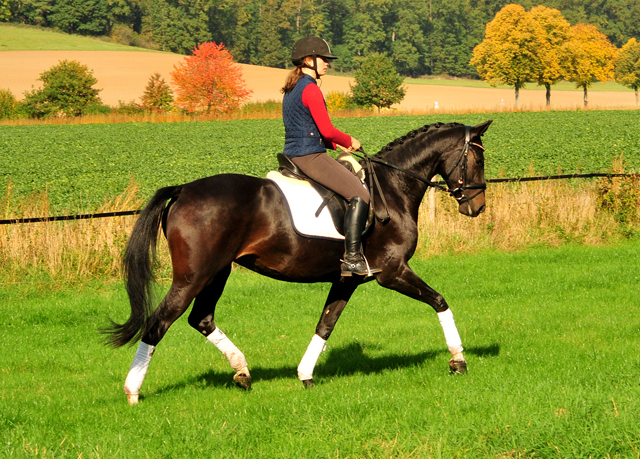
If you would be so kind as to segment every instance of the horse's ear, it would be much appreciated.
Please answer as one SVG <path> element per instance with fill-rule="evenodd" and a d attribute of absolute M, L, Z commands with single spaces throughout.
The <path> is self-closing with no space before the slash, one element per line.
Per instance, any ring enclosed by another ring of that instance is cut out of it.
<path fill-rule="evenodd" d="M 477 136 L 482 136 L 493 122 L 493 120 L 489 120 L 487 121 L 474 127 L 473 129 L 475 132 Z"/>

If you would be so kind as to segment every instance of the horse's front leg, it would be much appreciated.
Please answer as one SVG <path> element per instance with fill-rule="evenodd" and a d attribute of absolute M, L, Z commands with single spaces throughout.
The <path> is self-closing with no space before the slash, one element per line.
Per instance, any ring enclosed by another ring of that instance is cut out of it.
<path fill-rule="evenodd" d="M 339 318 L 351 296 L 359 284 L 356 280 L 344 280 L 333 283 L 327 299 L 320 319 L 316 328 L 316 332 L 311 341 L 298 367 L 298 377 L 304 384 L 308 388 L 313 387 L 313 372 L 320 355 L 326 348 L 326 343 L 332 332 Z"/>
<path fill-rule="evenodd" d="M 428 285 L 404 262 L 398 269 L 392 272 L 384 271 L 377 278 L 378 283 L 382 286 L 396 291 L 417 300 L 428 304 L 433 307 L 437 314 L 444 333 L 446 343 L 452 357 L 449 363 L 450 371 L 454 373 L 465 373 L 467 369 L 467 364 L 463 354 L 463 348 L 460 336 L 456 326 L 452 312 L 442 295 L 437 292 Z"/>

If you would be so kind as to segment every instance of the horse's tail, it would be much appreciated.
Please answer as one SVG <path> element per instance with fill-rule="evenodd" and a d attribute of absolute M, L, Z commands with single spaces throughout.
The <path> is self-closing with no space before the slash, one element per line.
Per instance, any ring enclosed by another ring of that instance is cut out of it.
<path fill-rule="evenodd" d="M 159 229 L 166 207 L 166 202 L 179 196 L 183 186 L 173 186 L 159 189 L 141 212 L 127 244 L 122 262 L 124 279 L 131 306 L 131 314 L 128 320 L 123 324 L 112 322 L 110 326 L 101 331 L 109 336 L 107 342 L 115 347 L 120 347 L 130 342 L 140 340 L 146 331 L 148 318 L 153 311 L 152 304 L 152 285 L 154 280 L 153 267 L 156 257 L 156 245 Z"/>

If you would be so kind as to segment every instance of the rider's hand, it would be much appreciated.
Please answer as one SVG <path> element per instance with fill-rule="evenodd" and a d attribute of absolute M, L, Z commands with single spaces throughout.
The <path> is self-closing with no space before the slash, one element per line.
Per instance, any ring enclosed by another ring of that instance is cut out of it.
<path fill-rule="evenodd" d="M 351 145 L 349 149 L 350 152 L 359 150 L 361 148 L 361 144 L 360 141 L 353 137 L 351 139 Z"/>

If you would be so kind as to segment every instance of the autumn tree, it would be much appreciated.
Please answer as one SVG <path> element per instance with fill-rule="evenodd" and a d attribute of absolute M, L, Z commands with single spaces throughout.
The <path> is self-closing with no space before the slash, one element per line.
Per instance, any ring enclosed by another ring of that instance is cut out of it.
<path fill-rule="evenodd" d="M 631 38 L 620 50 L 617 63 L 615 69 L 615 78 L 617 82 L 634 90 L 635 94 L 636 104 L 640 103 L 638 92 L 640 85 L 640 45 L 635 38 Z"/>
<path fill-rule="evenodd" d="M 217 44 L 213 42 L 208 42 L 195 47 L 193 51 L 193 55 L 185 57 L 184 62 L 177 64 L 171 74 L 172 80 L 176 88 L 176 94 L 175 105 L 189 112 L 215 112 L 222 113 L 231 111 L 238 108 L 242 102 L 248 98 L 252 91 L 248 90 L 242 76 L 241 68 L 234 63 L 231 54 L 225 49 L 223 44 Z"/>
<path fill-rule="evenodd" d="M 173 96 L 171 88 L 161 76 L 160 74 L 156 72 L 150 78 L 141 97 L 141 102 L 144 109 L 149 110 L 165 110 L 169 108 L 173 101 Z"/>
<path fill-rule="evenodd" d="M 584 89 L 584 107 L 588 106 L 587 89 L 596 81 L 604 82 L 614 78 L 614 70 L 617 50 L 609 41 L 605 35 L 600 32 L 596 26 L 588 24 L 578 24 L 572 27 L 572 37 L 565 45 L 565 55 L 567 59 L 567 72 L 568 80 L 576 83 L 576 87 Z"/>
<path fill-rule="evenodd" d="M 366 58 L 361 67 L 355 74 L 355 85 L 351 87 L 353 101 L 357 104 L 366 107 L 376 106 L 379 112 L 381 108 L 388 108 L 395 103 L 401 102 L 405 95 L 406 91 L 402 86 L 403 81 L 403 77 L 398 74 L 389 58 L 382 54 L 374 53 Z"/>
<path fill-rule="evenodd" d="M 537 80 L 538 76 L 543 73 L 544 65 L 542 57 L 550 47 L 545 38 L 546 34 L 541 26 L 521 5 L 511 4 L 501 9 L 492 21 L 487 24 L 484 39 L 473 51 L 473 57 L 469 63 L 477 68 L 479 76 L 492 85 L 503 84 L 514 86 L 516 107 L 519 108 L 519 90 L 525 87 L 527 82 Z"/>
<path fill-rule="evenodd" d="M 547 45 L 541 50 L 540 55 L 543 64 L 540 68 L 540 73 L 536 76 L 536 80 L 539 85 L 544 85 L 546 89 L 546 105 L 550 107 L 551 90 L 551 86 L 564 78 L 566 71 L 563 56 L 563 46 L 569 39 L 571 35 L 571 27 L 568 21 L 566 21 L 559 10 L 542 6 L 538 6 L 531 9 L 531 14 L 534 20 L 541 26 L 544 31 L 544 39 Z"/>

